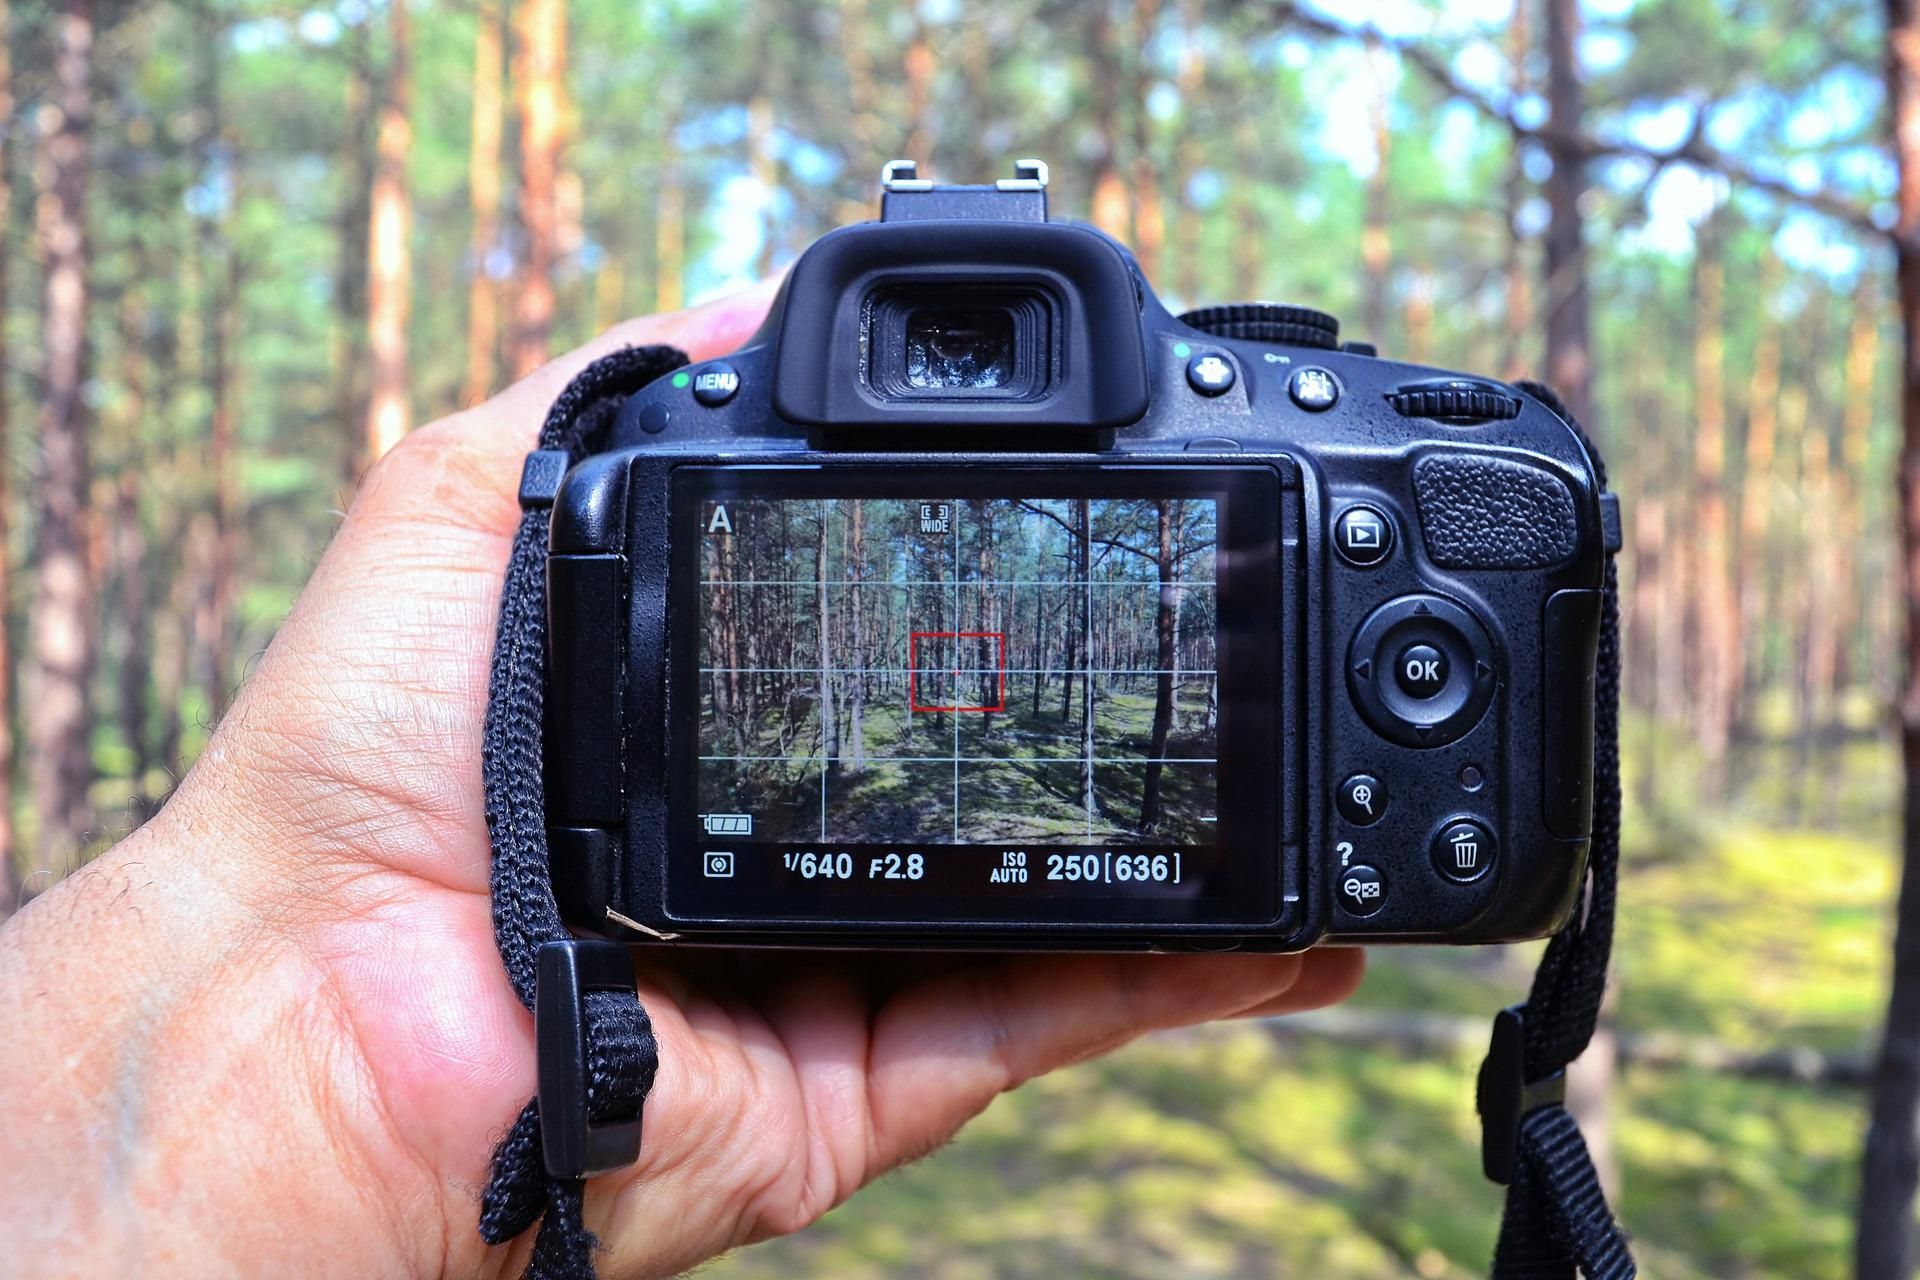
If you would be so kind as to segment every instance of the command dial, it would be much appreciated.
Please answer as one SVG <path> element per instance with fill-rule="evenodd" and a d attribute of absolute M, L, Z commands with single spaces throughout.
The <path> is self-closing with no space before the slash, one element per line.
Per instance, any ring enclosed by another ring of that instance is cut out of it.
<path fill-rule="evenodd" d="M 1338 348 L 1338 321 L 1334 316 L 1310 308 L 1281 303 L 1255 302 L 1204 307 L 1182 314 L 1180 321 L 1215 337 L 1331 350 Z"/>

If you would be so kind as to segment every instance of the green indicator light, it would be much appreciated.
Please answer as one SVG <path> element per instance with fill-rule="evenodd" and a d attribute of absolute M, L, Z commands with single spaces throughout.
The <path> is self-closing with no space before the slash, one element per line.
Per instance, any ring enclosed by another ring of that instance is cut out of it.
<path fill-rule="evenodd" d="M 672 378 L 672 386 L 677 389 L 684 389 L 690 384 L 691 378 L 689 374 L 683 371 L 674 374 Z"/>
<path fill-rule="evenodd" d="M 1173 347 L 1174 354 L 1178 357 L 1184 359 L 1191 355 L 1191 349 L 1190 345 L 1184 342 L 1177 342 Z"/>

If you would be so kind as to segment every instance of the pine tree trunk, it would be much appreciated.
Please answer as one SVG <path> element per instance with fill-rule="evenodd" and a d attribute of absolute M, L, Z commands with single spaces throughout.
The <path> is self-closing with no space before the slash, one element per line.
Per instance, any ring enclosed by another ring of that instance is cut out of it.
<path fill-rule="evenodd" d="M 518 46 L 514 72 L 520 121 L 520 216 L 526 240 L 526 252 L 514 302 L 511 365 L 512 377 L 521 379 L 544 363 L 549 356 L 556 306 L 553 274 L 556 263 L 559 228 L 558 191 L 565 124 L 566 17 L 565 0 L 522 0 L 517 26 Z"/>
<path fill-rule="evenodd" d="M 1889 1001 L 1881 1045 L 1870 1089 L 1869 1121 L 1862 1168 L 1854 1274 L 1862 1280 L 1913 1275 L 1915 1268 L 1915 1191 L 1920 1172 L 1920 5 L 1914 0 L 1887 0 L 1888 86 L 1894 153 L 1899 169 L 1896 239 L 1898 302 L 1902 328 L 1900 403 L 1902 443 L 1899 485 L 1907 663 L 1900 712 L 1905 792 L 1901 885 L 1897 904 Z"/>
<path fill-rule="evenodd" d="M 779 173 L 772 137 L 775 121 L 774 104 L 763 83 L 760 89 L 747 102 L 747 143 L 749 172 L 762 192 L 763 208 L 759 249 L 755 265 L 756 278 L 765 278 L 771 274 L 779 246 L 782 224 L 778 210 Z"/>
<path fill-rule="evenodd" d="M 1145 277 L 1151 281 L 1159 278 L 1165 235 L 1165 223 L 1158 169 L 1154 160 L 1152 141 L 1152 118 L 1147 106 L 1152 83 L 1152 70 L 1148 55 L 1158 27 L 1162 0 L 1135 0 L 1133 14 L 1133 69 L 1131 103 L 1133 130 L 1132 182 L 1134 197 L 1132 249 Z"/>
<path fill-rule="evenodd" d="M 499 290 L 490 272 L 490 260 L 498 245 L 501 190 L 500 158 L 503 128 L 503 42 L 502 17 L 497 0 L 481 0 L 477 10 L 470 139 L 469 200 L 472 219 L 467 327 L 467 365 L 461 403 L 469 405 L 482 401 L 492 392 L 496 374 Z"/>
<path fill-rule="evenodd" d="M 1732 720 L 1742 669 L 1737 607 L 1732 579 L 1729 519 L 1726 496 L 1727 449 L 1724 386 L 1724 214 L 1716 213 L 1700 228 L 1696 245 L 1693 353 L 1693 522 L 1694 586 L 1691 594 L 1696 666 L 1690 682 L 1694 692 L 1694 737 L 1703 755 L 1702 789 L 1710 800 L 1724 793 Z"/>
<path fill-rule="evenodd" d="M 912 37 L 905 53 L 903 65 L 907 104 L 906 130 L 902 148 L 904 158 L 915 161 L 923 176 L 928 176 L 931 162 L 932 132 L 930 121 L 933 82 L 936 68 L 936 58 L 924 22 L 916 18 Z"/>
<path fill-rule="evenodd" d="M 663 152 L 656 193 L 655 236 L 654 312 L 678 311 L 684 304 L 683 284 L 685 260 L 685 190 L 680 161 L 672 140 L 677 120 L 664 129 Z"/>
<path fill-rule="evenodd" d="M 1529 189 L 1521 140 L 1517 134 L 1512 138 L 1503 187 L 1505 227 L 1505 346 L 1502 367 L 1508 381 L 1534 374 L 1527 348 L 1533 339 L 1532 299 L 1521 220 Z M 1531 7 L 1529 0 L 1520 0 L 1514 8 L 1508 31 L 1509 86 L 1513 101 L 1522 101 L 1531 90 L 1527 64 L 1532 51 Z"/>
<path fill-rule="evenodd" d="M 1097 144 L 1089 185 L 1091 221 L 1101 230 L 1124 242 L 1131 238 L 1129 202 L 1126 187 L 1120 175 L 1118 101 L 1121 87 L 1115 74 L 1114 43 L 1109 5 L 1104 0 L 1085 9 L 1092 17 L 1087 45 L 1094 87 L 1094 133 Z"/>
<path fill-rule="evenodd" d="M 148 721 L 150 680 L 153 668 L 153 654 L 150 642 L 152 625 L 147 540 L 141 512 L 141 467 L 125 464 L 117 486 L 113 531 L 113 563 L 118 585 L 117 621 L 120 639 L 117 708 L 121 734 L 131 754 L 136 811 L 134 820 L 141 821 L 151 812 L 144 782 L 154 763 Z"/>
<path fill-rule="evenodd" d="M 39 191 L 37 229 L 45 272 L 43 405 L 38 444 L 43 462 L 38 486 L 37 579 L 30 617 L 32 668 L 30 673 L 29 772 L 40 829 L 29 892 L 41 891 L 72 868 L 83 849 L 90 823 L 87 789 L 93 775 L 87 735 L 91 726 L 89 687 L 96 648 L 93 591 L 87 564 L 89 476 L 87 410 L 82 398 L 86 376 L 89 269 L 86 216 L 94 24 L 92 0 L 63 0 L 54 25 L 54 66 L 41 116 L 42 140 L 35 181 Z"/>
<path fill-rule="evenodd" d="M 21 888 L 13 819 L 13 781 L 15 761 L 12 712 L 13 662 L 10 619 L 12 561 L 9 549 L 11 489 L 9 483 L 10 405 L 4 376 L 0 376 L 0 922 L 4 922 L 18 906 Z M 13 138 L 16 128 L 10 52 L 12 32 L 9 0 L 0 0 L 0 211 L 12 209 Z M 10 368 L 5 323 L 9 301 L 8 267 L 12 250 L 11 219 L 0 218 L 0 372 Z"/>
<path fill-rule="evenodd" d="M 340 462 L 343 493 L 352 494 L 364 462 L 363 439 L 367 405 L 365 349 L 369 324 L 367 290 L 374 146 L 373 127 L 374 88 L 369 23 L 349 25 L 342 37 L 346 70 L 340 166 L 342 172 L 340 204 L 335 214 L 337 249 L 335 261 L 331 406 L 341 435 Z"/>
<path fill-rule="evenodd" d="M 1390 97 L 1389 71 L 1386 52 L 1376 47 L 1366 50 L 1373 91 L 1370 100 L 1371 133 L 1374 146 L 1374 168 L 1366 183 L 1365 219 L 1360 243 L 1364 280 L 1362 319 L 1365 340 L 1387 347 L 1388 276 L 1390 252 L 1389 225 L 1389 162 L 1392 138 L 1389 113 Z"/>
<path fill-rule="evenodd" d="M 1866 577 L 1871 559 L 1859 552 L 1866 541 L 1863 528 L 1864 507 L 1859 492 L 1867 477 L 1867 458 L 1876 403 L 1873 397 L 1874 373 L 1879 357 L 1879 305 L 1873 272 L 1862 271 L 1852 300 L 1841 412 L 1841 432 L 1833 479 L 1836 527 L 1831 543 L 1837 568 L 1834 615 L 1843 637 L 1835 659 L 1833 699 L 1857 680 L 1852 645 L 1868 634 L 1865 604 L 1870 587 Z"/>
<path fill-rule="evenodd" d="M 1741 627 L 1750 640 L 1761 637 L 1769 609 L 1771 559 L 1767 551 L 1773 515 L 1774 472 L 1780 389 L 1780 369 L 1784 325 L 1761 313 L 1747 395 L 1747 428 L 1744 448 L 1737 583 Z M 1767 673 L 1762 644 L 1746 645 L 1743 663 L 1741 721 L 1751 716 L 1751 695 L 1767 686 Z M 1771 299 L 1778 285 L 1780 262 L 1770 251 L 1763 259 L 1758 274 L 1758 297 Z"/>
<path fill-rule="evenodd" d="M 1544 240 L 1547 353 L 1546 376 L 1574 415 L 1586 428 L 1593 428 L 1592 372 L 1589 298 L 1583 215 L 1579 202 L 1586 189 L 1586 157 L 1575 141 L 1582 129 L 1582 89 L 1577 54 L 1581 17 L 1577 0 L 1544 0 L 1548 67 L 1547 96 L 1551 129 L 1546 146 L 1553 170 L 1545 186 L 1550 216 Z"/>
<path fill-rule="evenodd" d="M 229 694 L 227 673 L 233 632 L 232 617 L 237 594 L 238 518 L 234 448 L 232 368 L 231 349 L 236 334 L 240 268 L 229 252 L 222 271 L 210 283 L 209 341 L 210 345 L 209 392 L 212 400 L 208 461 L 214 487 L 212 557 L 206 587 L 204 620 L 198 640 L 203 662 L 202 682 L 205 690 L 210 723 L 217 723 L 226 710 Z"/>
<path fill-rule="evenodd" d="M 1170 185 L 1178 210 L 1175 232 L 1175 284 L 1180 303 L 1186 307 L 1198 306 L 1202 285 L 1200 273 L 1200 233 L 1202 216 L 1189 197 L 1189 187 L 1202 162 L 1201 133 L 1195 122 L 1194 108 L 1205 86 L 1206 68 L 1201 38 L 1204 9 L 1203 0 L 1180 0 L 1180 18 L 1182 42 L 1176 80 L 1183 121 L 1174 144 L 1173 176 Z"/>
<path fill-rule="evenodd" d="M 1574 141 L 1582 127 L 1582 85 L 1577 53 L 1580 25 L 1579 0 L 1545 0 L 1544 26 L 1548 57 L 1547 97 L 1552 134 L 1546 147 L 1553 167 L 1545 188 L 1550 215 L 1543 246 L 1547 377 L 1576 419 L 1588 430 L 1595 428 L 1587 266 L 1581 198 L 1586 188 L 1586 157 Z M 1602 1031 L 1569 1070 L 1569 1105 L 1598 1157 L 1594 1164 L 1608 1189 L 1617 1189 L 1618 1172 L 1604 1156 L 1611 1150 L 1607 1096 L 1612 1075 L 1611 1037 Z"/>
<path fill-rule="evenodd" d="M 410 96 L 411 34 L 406 0 L 389 0 L 390 47 L 385 92 L 380 111 L 369 232 L 368 277 L 371 383 L 364 449 L 369 464 L 396 444 L 411 426 L 407 371 L 407 339 L 411 286 L 411 205 L 406 173 L 411 149 Z"/>

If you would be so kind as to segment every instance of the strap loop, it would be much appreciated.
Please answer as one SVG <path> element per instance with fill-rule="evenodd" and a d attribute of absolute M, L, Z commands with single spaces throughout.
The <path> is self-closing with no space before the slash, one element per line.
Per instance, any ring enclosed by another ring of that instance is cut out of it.
<path fill-rule="evenodd" d="M 638 1000 L 630 953 L 617 943 L 573 939 L 553 897 L 543 769 L 547 608 L 546 561 L 552 506 L 571 465 L 604 445 L 623 399 L 687 361 L 672 347 L 628 348 L 596 361 L 572 381 L 552 406 L 520 479 L 522 514 L 508 558 L 481 755 L 486 815 L 492 846 L 491 887 L 495 938 L 508 977 L 523 1004 L 535 1012 L 539 1095 L 526 1105 L 495 1150 L 478 1224 L 483 1240 L 499 1245 L 541 1222 L 527 1276 L 531 1280 L 591 1280 L 596 1239 L 584 1224 L 584 1178 L 630 1164 L 638 1157 L 644 1100 L 655 1078 L 659 1054 L 650 1023 Z"/>
<path fill-rule="evenodd" d="M 535 1007 L 538 1093 L 544 1166 L 551 1179 L 581 1179 L 631 1165 L 639 1156 L 644 1099 L 658 1065 L 649 1022 L 639 1004 L 632 959 L 624 945 L 600 940 L 571 939 L 543 944 L 539 952 Z M 639 1067 L 616 1072 L 615 1062 L 637 1061 Z M 618 1093 L 616 1111 L 613 1098 L 589 1098 L 593 1092 Z"/>
<path fill-rule="evenodd" d="M 1476 1104 L 1482 1123 L 1482 1154 L 1485 1177 L 1502 1186 L 1512 1184 L 1523 1120 L 1537 1110 L 1565 1103 L 1566 1083 L 1563 1069 L 1537 1081 L 1527 1081 L 1524 1068 L 1525 1005 L 1514 1005 L 1496 1015 L 1489 1050 L 1478 1075 Z"/>

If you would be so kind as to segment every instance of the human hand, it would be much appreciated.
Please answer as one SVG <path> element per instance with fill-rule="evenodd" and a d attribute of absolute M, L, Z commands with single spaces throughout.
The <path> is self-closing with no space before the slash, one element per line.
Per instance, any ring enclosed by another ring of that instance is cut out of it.
<path fill-rule="evenodd" d="M 758 324 L 772 291 L 765 286 L 705 309 L 629 322 L 481 405 L 418 430 L 375 468 L 304 593 L 192 772 L 155 820 L 0 929 L 0 1121 L 0 1194 L 16 1259 L 61 1274 L 518 1275 L 533 1236 L 488 1250 L 475 1225 L 490 1148 L 534 1090 L 533 1024 L 508 985 L 492 937 L 479 757 L 492 638 L 521 462 L 550 401 L 591 358 L 624 344 L 671 342 L 698 359 L 734 349 Z M 1344 998 L 1360 977 L 1360 953 L 1326 949 L 1299 956 L 854 957 L 834 955 L 639 952 L 639 989 L 662 1048 L 637 1166 L 587 1183 L 586 1212 L 604 1278 L 671 1275 L 734 1245 L 799 1229 L 885 1171 L 936 1148 L 1003 1090 L 1161 1027 L 1315 1007 Z"/>

